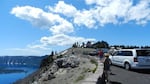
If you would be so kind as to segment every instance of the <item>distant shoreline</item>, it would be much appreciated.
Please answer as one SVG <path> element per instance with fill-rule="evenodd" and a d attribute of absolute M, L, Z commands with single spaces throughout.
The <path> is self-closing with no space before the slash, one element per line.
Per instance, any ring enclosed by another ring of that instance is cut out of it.
<path fill-rule="evenodd" d="M 5 69 L 0 69 L 0 74 L 5 74 L 16 73 L 27 72 L 27 71 L 20 69 L 9 69 L 3 68 Z"/>

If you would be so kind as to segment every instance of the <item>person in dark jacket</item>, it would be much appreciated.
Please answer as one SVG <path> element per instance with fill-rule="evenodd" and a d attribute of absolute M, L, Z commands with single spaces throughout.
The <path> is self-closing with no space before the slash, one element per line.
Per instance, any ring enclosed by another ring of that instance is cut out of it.
<path fill-rule="evenodd" d="M 105 58 L 104 63 L 104 70 L 110 71 L 110 63 L 109 54 L 108 53 L 104 53 Z"/>
<path fill-rule="evenodd" d="M 108 53 L 104 53 L 105 58 L 104 63 L 104 69 L 105 81 L 107 81 L 108 83 L 109 79 L 108 76 L 109 78 L 109 71 L 111 75 L 110 64 L 109 54 Z"/>

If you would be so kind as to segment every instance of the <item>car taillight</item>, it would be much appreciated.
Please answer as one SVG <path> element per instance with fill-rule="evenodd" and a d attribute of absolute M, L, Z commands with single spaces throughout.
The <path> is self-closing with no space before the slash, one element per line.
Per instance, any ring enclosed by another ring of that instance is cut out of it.
<path fill-rule="evenodd" d="M 132 59 L 135 61 L 133 62 L 138 62 L 138 59 L 136 58 Z"/>

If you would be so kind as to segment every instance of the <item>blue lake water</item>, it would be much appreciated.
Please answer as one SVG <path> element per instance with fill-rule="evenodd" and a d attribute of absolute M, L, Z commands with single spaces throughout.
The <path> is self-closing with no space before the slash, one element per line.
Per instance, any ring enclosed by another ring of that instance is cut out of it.
<path fill-rule="evenodd" d="M 16 72 L 12 73 L 14 72 L 8 73 L 0 73 L 0 84 L 11 84 L 16 81 L 23 78 L 37 70 L 38 68 L 24 67 L 9 67 L 9 71 L 10 69 L 14 69 L 17 70 L 15 69 L 20 70 L 25 70 L 22 72 Z"/>

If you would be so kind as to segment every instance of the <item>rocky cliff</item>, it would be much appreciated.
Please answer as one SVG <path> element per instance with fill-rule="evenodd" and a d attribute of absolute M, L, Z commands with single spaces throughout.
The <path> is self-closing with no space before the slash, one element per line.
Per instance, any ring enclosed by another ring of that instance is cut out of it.
<path fill-rule="evenodd" d="M 97 64 L 97 57 L 92 56 L 92 57 L 87 54 L 95 49 L 81 48 L 70 48 L 52 57 L 53 61 L 46 64 L 46 66 L 41 67 L 39 70 L 34 73 L 30 75 L 24 79 L 18 81 L 14 84 L 81 84 L 82 80 L 89 76 L 90 75 L 94 73 L 95 73 L 96 70 L 98 65 Z"/>

